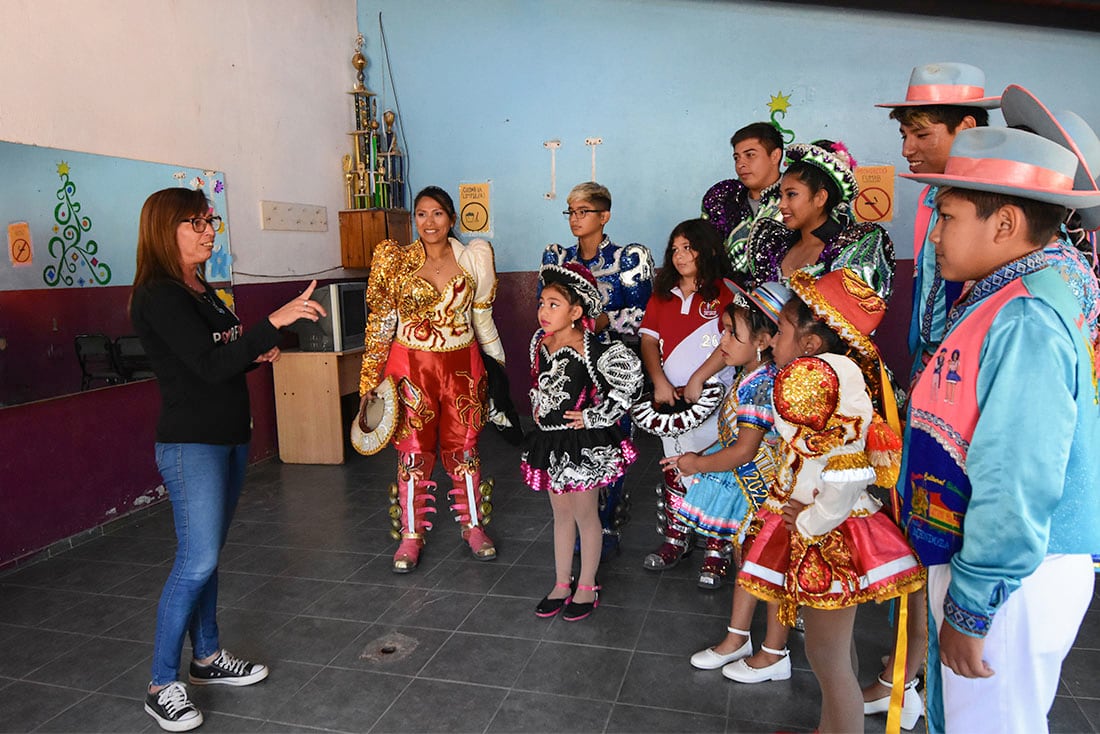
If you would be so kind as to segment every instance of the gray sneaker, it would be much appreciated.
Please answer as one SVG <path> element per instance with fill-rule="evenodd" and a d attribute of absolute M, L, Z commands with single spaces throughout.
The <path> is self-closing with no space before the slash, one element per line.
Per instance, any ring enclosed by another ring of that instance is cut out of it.
<path fill-rule="evenodd" d="M 216 684 L 238 686 L 247 686 L 258 682 L 268 677 L 269 673 L 268 667 L 262 664 L 250 662 L 239 658 L 223 648 L 212 663 L 204 665 L 192 660 L 189 669 L 189 679 L 192 684 L 199 685 L 211 685 Z"/>
<path fill-rule="evenodd" d="M 182 732 L 194 729 L 203 724 L 203 716 L 189 699 L 185 686 L 180 681 L 174 681 L 155 693 L 147 693 L 144 710 L 154 718 L 162 729 L 172 732 Z"/>

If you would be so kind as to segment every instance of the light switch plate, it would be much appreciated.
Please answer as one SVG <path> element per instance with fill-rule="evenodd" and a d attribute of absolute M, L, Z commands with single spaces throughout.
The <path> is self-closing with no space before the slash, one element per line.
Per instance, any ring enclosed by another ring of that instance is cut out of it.
<path fill-rule="evenodd" d="M 327 207 L 318 205 L 268 201 L 261 201 L 261 228 L 265 230 L 273 230 L 315 232 L 323 232 L 328 231 L 328 222 Z"/>

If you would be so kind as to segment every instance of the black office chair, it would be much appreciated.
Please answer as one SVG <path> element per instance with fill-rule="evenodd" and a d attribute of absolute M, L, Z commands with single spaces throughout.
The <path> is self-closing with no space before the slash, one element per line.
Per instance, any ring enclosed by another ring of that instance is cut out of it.
<path fill-rule="evenodd" d="M 103 334 L 83 334 L 75 337 L 74 342 L 76 351 L 82 374 L 81 391 L 90 389 L 96 381 L 102 381 L 107 385 L 114 385 L 122 383 L 124 379 L 118 367 L 113 346 L 109 338 Z"/>
<path fill-rule="evenodd" d="M 130 381 L 150 378 L 155 376 L 152 370 L 150 361 L 139 338 L 134 335 L 119 336 L 114 343 L 115 354 L 119 371 L 126 381 Z"/>

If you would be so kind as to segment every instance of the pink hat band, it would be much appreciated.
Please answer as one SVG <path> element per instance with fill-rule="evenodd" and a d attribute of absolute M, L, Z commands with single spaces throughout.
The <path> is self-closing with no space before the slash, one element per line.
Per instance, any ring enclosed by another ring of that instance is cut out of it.
<path fill-rule="evenodd" d="M 930 104 L 944 103 L 951 104 L 963 103 L 967 101 L 980 99 L 985 96 L 984 87 L 968 85 L 936 84 L 927 84 L 923 85 L 912 85 L 907 88 L 906 102 L 920 102 Z"/>
<path fill-rule="evenodd" d="M 1032 189 L 1061 190 L 1069 191 L 1073 189 L 1074 178 L 1060 172 L 1032 164 L 1002 159 L 959 157 L 950 157 L 945 167 L 944 175 L 999 182 L 1003 184 Z"/>

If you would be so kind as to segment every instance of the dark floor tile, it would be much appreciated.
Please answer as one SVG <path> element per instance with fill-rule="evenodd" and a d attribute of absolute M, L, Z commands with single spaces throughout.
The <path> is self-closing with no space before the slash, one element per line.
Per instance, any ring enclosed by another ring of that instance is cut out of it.
<path fill-rule="evenodd" d="M 204 720 L 201 729 L 202 734 L 244 734 L 263 731 L 264 719 L 260 718 L 249 718 L 203 709 Z M 158 734 L 162 731 L 149 716 L 152 727 L 146 731 Z"/>
<path fill-rule="evenodd" d="M 604 731 L 612 706 L 609 702 L 511 690 L 500 706 L 487 730 L 488 734 L 540 734 L 544 732 L 559 732 L 563 734 L 597 734 Z"/>
<path fill-rule="evenodd" d="M 537 539 L 545 529 L 548 523 L 552 522 L 548 514 L 548 508 L 544 508 L 540 515 L 522 514 L 527 508 L 522 506 L 521 511 L 514 514 L 508 514 L 508 508 L 503 508 L 498 511 L 494 511 L 494 517 L 488 530 L 494 539 L 501 540 L 524 540 L 529 541 Z"/>
<path fill-rule="evenodd" d="M 360 568 L 375 557 L 371 554 L 349 553 L 332 551 L 295 549 L 291 554 L 290 564 L 281 571 L 281 575 L 292 577 L 338 581 L 346 580 Z"/>
<path fill-rule="evenodd" d="M 720 671 L 700 671 L 691 667 L 685 656 L 677 657 L 647 653 L 635 653 L 625 676 L 618 702 L 642 706 L 658 704 L 665 708 L 721 717 L 726 715 L 728 690 L 732 684 L 723 677 Z"/>
<path fill-rule="evenodd" d="M 140 602 L 145 605 L 144 610 L 105 628 L 98 634 L 102 637 L 140 642 L 153 642 L 156 628 L 157 603 L 155 600 L 141 599 Z"/>
<path fill-rule="evenodd" d="M 1089 732 L 1095 732 L 1100 731 L 1100 699 L 1084 698 L 1076 698 L 1076 702 L 1079 708 L 1089 723 Z"/>
<path fill-rule="evenodd" d="M 649 612 L 639 636 L 637 644 L 637 651 L 667 654 L 685 661 L 695 652 L 718 643 L 725 637 L 727 620 L 718 620 L 713 617 L 653 610 Z"/>
<path fill-rule="evenodd" d="M 514 685 L 514 689 L 610 701 L 616 699 L 632 654 L 623 650 L 610 650 L 599 647 L 542 641 L 538 648 Z"/>
<path fill-rule="evenodd" d="M 533 599 L 521 598 L 487 596 L 482 599 L 459 627 L 459 631 L 488 634 L 535 640 L 542 639 L 551 625 L 550 620 L 537 617 L 534 612 L 536 603 Z"/>
<path fill-rule="evenodd" d="M 233 602 L 233 606 L 237 607 L 281 612 L 291 614 L 300 614 L 320 596 L 336 587 L 335 582 L 277 577 L 265 582 L 255 589 Z"/>
<path fill-rule="evenodd" d="M 141 732 L 159 730 L 154 720 L 144 711 L 142 703 L 134 700 L 96 693 L 89 695 L 41 725 L 34 731 L 41 732 Z"/>
<path fill-rule="evenodd" d="M 218 601 L 220 605 L 226 605 L 243 606 L 237 603 L 270 581 L 272 577 L 268 576 L 244 573 L 237 573 L 219 570 Z M 279 609 L 288 613 L 294 613 L 289 610 Z"/>
<path fill-rule="evenodd" d="M 430 588 L 438 579 L 429 579 L 430 572 L 441 562 L 444 555 L 439 548 L 426 548 L 421 553 L 419 566 L 410 573 L 393 573 L 392 556 L 396 548 L 395 545 L 386 552 L 371 559 L 345 580 L 350 582 L 392 586 L 403 588 Z"/>
<path fill-rule="evenodd" d="M 507 693 L 505 689 L 439 681 L 417 680 L 413 681 L 398 698 L 390 709 L 370 730 L 372 734 L 396 733 L 441 732 L 479 732 L 485 730 Z M 426 701 L 432 701 L 430 707 L 422 704 Z"/>
<path fill-rule="evenodd" d="M 599 646 L 633 651 L 637 642 L 647 611 L 610 606 L 601 604 L 589 617 L 573 622 L 567 622 L 559 614 L 548 627 L 543 639 L 552 641 Z"/>
<path fill-rule="evenodd" d="M 270 667 L 270 676 L 257 684 L 245 687 L 217 686 L 189 686 L 192 698 L 205 715 L 213 712 L 252 719 L 264 720 L 297 693 L 322 670 L 321 666 L 277 660 L 264 660 Z"/>
<path fill-rule="evenodd" d="M 0 623 L 33 626 L 44 620 L 74 607 L 92 598 L 92 594 L 57 589 L 23 587 L 8 585 L 3 588 L 0 606 Z"/>
<path fill-rule="evenodd" d="M 773 681 L 748 685 L 727 681 L 729 693 L 728 714 L 730 718 L 744 719 L 772 724 L 777 729 L 788 729 L 811 731 L 817 727 L 820 715 L 820 690 L 815 677 L 811 672 L 795 669 L 790 679 L 785 681 Z M 923 723 L 917 725 L 923 727 Z"/>
<path fill-rule="evenodd" d="M 545 594 L 554 585 L 554 572 L 552 568 L 534 570 L 527 566 L 510 565 L 506 567 L 500 578 L 488 593 L 492 596 L 511 597 L 520 597 L 536 601 L 542 598 Z"/>
<path fill-rule="evenodd" d="M 1100 608 L 1088 611 L 1085 616 L 1079 629 L 1074 645 L 1075 648 L 1088 649 L 1096 649 L 1100 650 Z"/>
<path fill-rule="evenodd" d="M 280 660 L 320 664 L 326 664 L 364 631 L 369 626 L 365 623 L 305 616 L 297 616 L 269 636 L 265 641 L 265 646 Z"/>
<path fill-rule="evenodd" d="M 329 666 L 347 668 L 404 676 L 415 676 L 442 646 L 453 633 L 449 631 L 383 625 L 376 624 L 367 629 L 340 652 Z"/>
<path fill-rule="evenodd" d="M 666 734 L 670 732 L 726 732 L 725 716 L 710 716 L 698 713 L 671 710 L 616 703 L 612 711 L 606 729 L 607 733 L 640 734 Z"/>
<path fill-rule="evenodd" d="M 90 639 L 86 636 L 63 632 L 33 629 L 28 629 L 18 637 L 18 644 L 9 645 L 0 657 L 0 676 L 15 678 L 23 678 L 44 665 L 48 664 Z"/>
<path fill-rule="evenodd" d="M 600 595 L 601 603 L 622 607 L 647 610 L 651 608 L 659 583 L 659 578 L 653 575 L 640 575 L 630 572 L 618 570 L 606 563 L 601 563 L 598 576 L 601 587 Z"/>
<path fill-rule="evenodd" d="M 174 521 L 169 502 L 164 502 L 136 515 L 133 520 L 110 528 L 110 533 L 124 537 L 145 537 L 160 540 L 175 539 Z"/>
<path fill-rule="evenodd" d="M 1074 697 L 1092 698 L 1100 699 L 1100 678 L 1096 675 L 1100 667 L 1100 650 L 1080 649 L 1071 649 L 1062 666 L 1061 679 Z"/>
<path fill-rule="evenodd" d="M 48 721 L 86 696 L 85 692 L 21 681 L 17 681 L 0 689 L 0 732 L 27 732 Z"/>
<path fill-rule="evenodd" d="M 342 583 L 325 593 L 308 607 L 303 614 L 310 616 L 343 619 L 365 622 L 373 622 L 404 594 L 404 590 L 390 586 L 355 583 Z"/>
<path fill-rule="evenodd" d="M 143 643 L 97 637 L 84 640 L 50 661 L 25 675 L 26 679 L 48 684 L 89 691 L 94 691 L 139 662 L 151 658 L 153 642 Z"/>
<path fill-rule="evenodd" d="M 552 579 L 554 572 L 554 553 L 552 539 L 542 539 L 546 535 L 545 531 L 540 539 L 529 543 L 515 558 L 513 562 L 513 566 L 529 566 L 547 570 L 531 573 L 549 573 Z"/>
<path fill-rule="evenodd" d="M 325 668 L 320 671 L 298 691 L 269 713 L 269 720 L 276 723 L 301 725 L 353 732 L 366 732 L 409 684 L 410 678 L 346 669 Z M 426 707 L 434 712 L 439 703 L 433 700 L 433 705 Z"/>
<path fill-rule="evenodd" d="M 379 618 L 379 623 L 407 626 L 453 630 L 458 628 L 481 599 L 479 595 L 448 591 L 441 591 L 418 589 L 410 589 L 401 597 L 383 614 Z"/>
<path fill-rule="evenodd" d="M 120 535 L 116 533 L 110 533 L 74 547 L 70 552 L 73 557 L 87 560 L 102 561 L 124 561 L 128 563 L 143 565 L 160 565 L 173 558 L 176 548 L 176 541 L 174 536 L 152 538 Z"/>
<path fill-rule="evenodd" d="M 717 590 L 706 590 L 698 588 L 694 572 L 691 579 L 676 579 L 666 576 L 661 579 L 652 602 L 652 609 L 717 616 L 728 620 L 732 599 L 732 585 L 726 585 Z"/>
<path fill-rule="evenodd" d="M 507 566 L 497 562 L 487 562 L 471 563 L 462 561 L 444 560 L 428 573 L 427 581 L 432 584 L 430 588 L 437 591 L 457 591 L 480 594 L 488 593 L 508 570 Z"/>
<path fill-rule="evenodd" d="M 279 575 L 283 570 L 289 567 L 296 553 L 289 549 L 283 547 L 265 546 L 257 546 L 228 559 L 222 558 L 219 562 L 219 571 L 259 575 L 271 577 Z"/>
<path fill-rule="evenodd" d="M 100 635 L 120 624 L 124 624 L 130 619 L 140 614 L 147 615 L 153 605 L 148 600 L 131 597 L 124 597 L 105 595 L 94 595 L 46 619 L 39 624 L 41 628 L 93 635 Z"/>
<path fill-rule="evenodd" d="M 537 645 L 538 641 L 457 632 L 447 640 L 419 673 L 418 677 L 488 685 L 510 687 L 523 669 Z"/>
<path fill-rule="evenodd" d="M 278 648 L 271 638 L 295 619 L 295 615 L 259 609 L 244 609 L 233 607 L 223 607 L 218 610 L 217 618 L 221 644 L 241 655 L 265 658 L 274 657 Z"/>
<path fill-rule="evenodd" d="M 170 564 L 145 568 L 127 579 L 113 586 L 110 591 L 111 595 L 133 597 L 154 601 L 158 599 L 170 572 Z"/>
<path fill-rule="evenodd" d="M 1092 726 L 1088 718 L 1079 706 L 1077 701 L 1070 697 L 1056 696 L 1048 717 L 1049 733 L 1054 734 L 1078 734 L 1093 731 Z"/>

